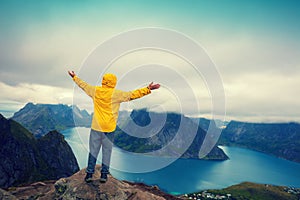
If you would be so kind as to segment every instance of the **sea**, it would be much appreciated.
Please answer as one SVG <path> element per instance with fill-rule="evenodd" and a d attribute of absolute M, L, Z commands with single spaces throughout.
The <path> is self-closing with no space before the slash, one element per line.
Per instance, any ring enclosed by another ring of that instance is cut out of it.
<path fill-rule="evenodd" d="M 120 180 L 125 180 L 135 182 L 141 182 L 150 185 L 155 185 L 165 192 L 175 195 L 185 194 L 208 189 L 218 189 L 223 188 L 246 181 L 258 183 L 289 186 L 294 187 L 300 187 L 300 164 L 251 150 L 236 147 L 220 146 L 229 157 L 231 159 L 224 161 L 213 161 L 194 159 L 180 159 L 156 157 L 135 153 L 127 152 L 116 147 L 113 148 L 111 167 L 110 171 L 113 176 Z M 90 128 L 77 127 L 61 131 L 66 140 L 71 147 L 77 159 L 79 165 L 81 169 L 85 168 L 87 164 L 89 134 Z M 101 151 L 98 158 L 98 163 L 101 164 Z"/>

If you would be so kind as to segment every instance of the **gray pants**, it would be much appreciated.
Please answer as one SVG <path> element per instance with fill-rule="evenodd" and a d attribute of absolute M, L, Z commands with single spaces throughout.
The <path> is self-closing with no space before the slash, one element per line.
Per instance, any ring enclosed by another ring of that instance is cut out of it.
<path fill-rule="evenodd" d="M 88 173 L 94 173 L 96 163 L 97 159 L 101 146 L 102 146 L 102 166 L 101 173 L 109 173 L 109 169 L 111 157 L 113 143 L 113 132 L 107 133 L 96 131 L 92 129 L 91 128 L 90 135 L 89 144 L 89 148 L 88 165 L 86 171 Z"/>

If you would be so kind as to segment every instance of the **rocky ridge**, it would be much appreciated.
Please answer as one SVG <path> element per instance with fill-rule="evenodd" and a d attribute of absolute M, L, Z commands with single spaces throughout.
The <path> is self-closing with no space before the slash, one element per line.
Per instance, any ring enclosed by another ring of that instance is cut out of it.
<path fill-rule="evenodd" d="M 62 178 L 55 182 L 38 182 L 27 186 L 15 188 L 10 188 L 5 194 L 11 198 L 22 199 L 30 199 L 47 200 L 51 199 L 70 200 L 86 200 L 90 199 L 97 200 L 122 200 L 126 199 L 131 200 L 175 200 L 180 198 L 163 192 L 156 186 L 148 186 L 144 184 L 140 183 L 133 183 L 125 181 L 120 181 L 109 175 L 108 181 L 105 183 L 100 183 L 100 165 L 97 165 L 93 179 L 92 183 L 85 183 L 84 179 L 85 175 L 85 169 L 82 170 L 67 178 Z"/>

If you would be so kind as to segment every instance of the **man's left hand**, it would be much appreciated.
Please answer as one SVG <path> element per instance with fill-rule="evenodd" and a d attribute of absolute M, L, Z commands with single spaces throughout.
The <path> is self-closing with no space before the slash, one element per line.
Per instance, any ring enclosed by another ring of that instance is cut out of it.
<path fill-rule="evenodd" d="M 152 81 L 148 86 L 149 89 L 152 90 L 159 89 L 160 88 L 160 84 L 154 84 Z"/>

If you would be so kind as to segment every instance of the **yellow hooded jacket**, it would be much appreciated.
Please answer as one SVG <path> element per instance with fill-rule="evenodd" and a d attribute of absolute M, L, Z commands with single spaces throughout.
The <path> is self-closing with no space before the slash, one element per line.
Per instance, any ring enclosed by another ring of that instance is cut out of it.
<path fill-rule="evenodd" d="M 120 103 L 140 98 L 146 95 L 151 93 L 151 90 L 147 87 L 128 92 L 123 91 L 115 89 L 116 84 L 117 80 L 116 76 L 112 74 L 104 74 L 102 81 L 102 86 L 94 86 L 90 85 L 82 80 L 76 76 L 73 77 L 74 82 L 82 89 L 86 92 L 85 93 L 93 99 L 94 107 L 94 113 L 91 128 L 94 130 L 104 132 L 113 132 L 116 128 Z"/>

